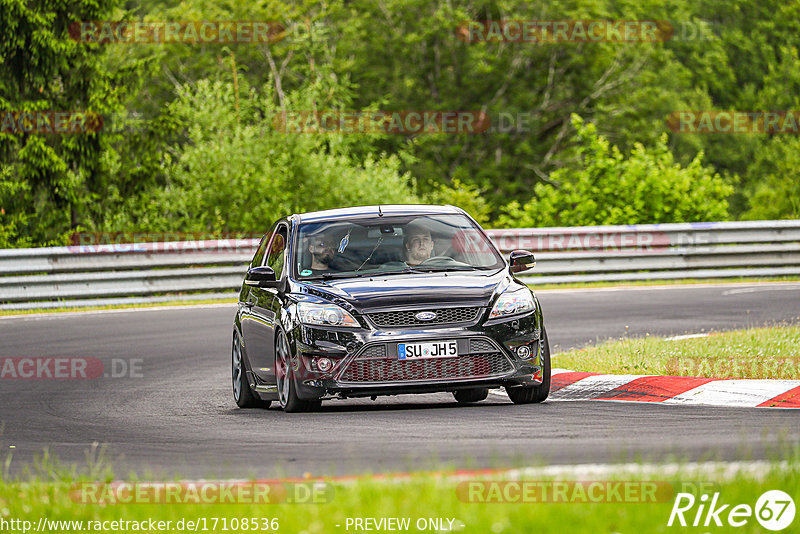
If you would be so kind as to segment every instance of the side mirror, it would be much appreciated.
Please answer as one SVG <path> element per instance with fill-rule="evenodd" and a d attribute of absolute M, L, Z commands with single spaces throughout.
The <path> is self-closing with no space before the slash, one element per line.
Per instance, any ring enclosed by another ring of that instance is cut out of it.
<path fill-rule="evenodd" d="M 265 266 L 250 268 L 245 277 L 245 284 L 249 286 L 262 287 L 278 287 L 278 282 L 274 271 L 271 267 Z"/>
<path fill-rule="evenodd" d="M 520 273 L 532 269 L 536 264 L 533 252 L 522 250 L 515 250 L 510 253 L 510 259 L 509 261 L 511 273 Z"/>

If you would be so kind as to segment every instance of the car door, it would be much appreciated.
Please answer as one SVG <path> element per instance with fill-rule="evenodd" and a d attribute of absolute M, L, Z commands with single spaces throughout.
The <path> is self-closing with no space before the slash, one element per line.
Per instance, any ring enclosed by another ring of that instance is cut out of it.
<path fill-rule="evenodd" d="M 251 286 L 245 300 L 245 304 L 247 308 L 247 319 L 243 321 L 243 332 L 248 358 L 253 371 L 261 381 L 271 384 L 275 383 L 274 364 L 275 330 L 280 311 L 280 301 L 277 297 L 278 289 Z M 275 228 L 266 249 L 262 264 L 270 267 L 276 272 L 276 278 L 280 280 L 286 276 L 285 272 L 288 235 L 288 225 L 280 222 Z"/>
<path fill-rule="evenodd" d="M 267 349 L 265 339 L 261 339 L 264 333 L 259 326 L 262 320 L 253 308 L 259 297 L 259 288 L 243 284 L 239 298 L 239 302 L 241 326 L 241 332 L 248 361 L 252 370 L 256 371 L 255 359 L 259 353 Z M 271 243 L 277 223 L 263 236 L 256 253 L 248 268 L 259 267 L 265 265 L 268 247 Z"/>

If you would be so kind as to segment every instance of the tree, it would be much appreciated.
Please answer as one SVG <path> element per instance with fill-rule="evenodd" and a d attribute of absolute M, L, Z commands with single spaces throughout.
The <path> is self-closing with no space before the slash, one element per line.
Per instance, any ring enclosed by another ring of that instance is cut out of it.
<path fill-rule="evenodd" d="M 758 181 L 753 187 L 747 199 L 749 208 L 743 215 L 744 219 L 756 220 L 771 219 L 800 219 L 800 141 L 795 134 L 774 136 L 758 154 L 750 168 L 749 174 L 760 177 Z"/>
<path fill-rule="evenodd" d="M 102 52 L 99 45 L 78 42 L 70 37 L 69 28 L 73 22 L 107 19 L 114 0 L 55 0 L 45 3 L 16 0 L 0 0 L 0 66 L 0 110 L 6 119 L 19 119 L 22 112 L 91 112 L 105 117 L 121 109 L 122 88 L 113 74 L 105 70 L 98 58 Z M 24 245 L 30 243 L 41 244 L 61 240 L 62 236 L 79 227 L 106 185 L 102 157 L 108 146 L 108 137 L 102 132 L 60 134 L 12 131 L 7 128 L 0 137 L 0 246 Z"/>
<path fill-rule="evenodd" d="M 141 231 L 187 231 L 213 234 L 221 232 L 263 232 L 279 217 L 293 212 L 310 211 L 353 205 L 418 202 L 410 175 L 399 172 L 399 159 L 395 156 L 368 154 L 364 156 L 353 154 L 352 147 L 364 142 L 359 136 L 336 134 L 285 133 L 275 126 L 281 117 L 281 110 L 269 85 L 257 91 L 243 83 L 237 88 L 231 82 L 202 80 L 190 86 L 182 86 L 178 99 L 169 106 L 169 112 L 186 130 L 188 142 L 171 146 L 163 170 L 168 182 L 144 192 L 138 197 L 129 199 L 128 205 L 107 222 L 108 228 Z M 316 87 L 283 93 L 283 102 L 288 106 L 308 107 L 318 96 Z"/>
<path fill-rule="evenodd" d="M 665 134 L 651 151 L 637 144 L 627 157 L 606 139 L 597 134 L 595 126 L 574 115 L 571 120 L 576 129 L 578 162 L 570 168 L 559 169 L 551 175 L 552 184 L 540 184 L 535 187 L 534 197 L 522 206 L 516 201 L 508 204 L 498 222 L 503 227 L 610 225 L 649 223 L 688 222 L 728 219 L 727 198 L 734 189 L 710 168 L 703 165 L 701 153 L 685 168 L 676 163 L 668 148 Z"/>

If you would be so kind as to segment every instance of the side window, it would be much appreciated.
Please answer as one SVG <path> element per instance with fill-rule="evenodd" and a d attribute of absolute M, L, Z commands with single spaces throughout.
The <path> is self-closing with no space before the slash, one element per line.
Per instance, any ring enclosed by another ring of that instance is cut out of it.
<path fill-rule="evenodd" d="M 275 232 L 274 237 L 269 247 L 269 254 L 267 260 L 267 265 L 273 269 L 276 274 L 276 278 L 280 279 L 283 273 L 286 244 L 287 240 L 287 227 L 282 225 Z"/>
<path fill-rule="evenodd" d="M 249 267 L 257 267 L 262 265 L 267 246 L 269 244 L 272 233 L 271 231 L 263 236 L 260 242 L 256 252 L 252 261 Z"/>

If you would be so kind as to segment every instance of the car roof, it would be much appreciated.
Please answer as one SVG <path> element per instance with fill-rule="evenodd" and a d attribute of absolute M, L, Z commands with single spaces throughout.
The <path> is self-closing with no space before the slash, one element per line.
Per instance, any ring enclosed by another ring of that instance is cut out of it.
<path fill-rule="evenodd" d="M 379 211 L 384 215 L 401 216 L 410 215 L 459 214 L 464 213 L 459 208 L 449 205 L 373 205 L 371 206 L 363 206 L 343 208 L 296 214 L 290 218 L 294 218 L 297 222 L 318 222 L 341 219 L 348 219 L 373 216 L 378 216 Z"/>

